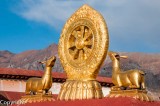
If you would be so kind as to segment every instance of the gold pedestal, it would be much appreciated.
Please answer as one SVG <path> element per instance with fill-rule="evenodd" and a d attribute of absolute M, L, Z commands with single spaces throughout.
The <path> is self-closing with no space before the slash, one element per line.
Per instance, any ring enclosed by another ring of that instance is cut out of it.
<path fill-rule="evenodd" d="M 73 80 L 67 80 L 62 86 L 59 94 L 58 97 L 59 100 L 72 100 L 78 99 L 80 100 L 85 99 L 89 99 L 102 98 L 103 97 L 102 88 L 100 84 L 98 83 L 100 82 L 94 81 L 89 81 Z"/>
<path fill-rule="evenodd" d="M 52 95 L 46 95 L 38 94 L 36 95 L 28 95 L 22 96 L 22 98 L 18 101 L 23 101 L 23 103 L 29 103 L 38 102 L 51 101 L 55 101 L 55 98 L 54 100 Z"/>
<path fill-rule="evenodd" d="M 133 90 L 114 90 L 110 91 L 110 94 L 106 97 L 111 97 L 109 98 L 116 97 L 130 97 L 136 99 L 138 99 L 142 101 L 153 101 L 152 96 L 151 98 L 148 94 L 147 96 L 147 91 L 145 90 L 131 89 Z"/>

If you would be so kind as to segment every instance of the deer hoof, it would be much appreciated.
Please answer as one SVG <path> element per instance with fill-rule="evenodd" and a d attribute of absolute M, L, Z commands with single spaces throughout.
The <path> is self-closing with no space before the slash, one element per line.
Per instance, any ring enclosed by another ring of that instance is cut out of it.
<path fill-rule="evenodd" d="M 50 95 L 52 95 L 52 92 L 50 91 L 47 93 Z"/>
<path fill-rule="evenodd" d="M 45 89 L 44 91 L 43 89 L 42 94 L 45 95 L 46 93 Z"/>

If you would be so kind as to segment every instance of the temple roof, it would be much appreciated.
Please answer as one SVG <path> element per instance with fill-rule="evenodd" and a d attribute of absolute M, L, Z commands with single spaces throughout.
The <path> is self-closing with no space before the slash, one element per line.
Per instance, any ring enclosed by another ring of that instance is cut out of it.
<path fill-rule="evenodd" d="M 27 70 L 23 69 L 7 68 L 0 68 L 0 78 L 5 79 L 19 79 L 26 80 L 31 77 L 41 77 L 43 75 L 44 71 L 38 70 Z M 65 82 L 66 78 L 67 78 L 66 73 L 54 72 L 52 72 L 52 77 L 54 82 Z M 103 86 L 111 86 L 113 85 L 112 82 L 111 78 L 107 77 L 98 76 L 97 79 L 101 84 Z"/>

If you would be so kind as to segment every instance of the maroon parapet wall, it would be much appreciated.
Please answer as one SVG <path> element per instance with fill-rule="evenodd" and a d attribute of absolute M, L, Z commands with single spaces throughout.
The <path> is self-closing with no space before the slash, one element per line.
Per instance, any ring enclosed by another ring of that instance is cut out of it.
<path fill-rule="evenodd" d="M 97 99 L 83 100 L 67 101 L 61 101 L 45 102 L 29 103 L 21 105 L 20 106 L 160 106 L 160 102 L 147 102 L 136 100 L 137 99 L 128 98 L 124 97 L 126 98 L 109 98 Z M 12 105 L 14 106 L 18 106 L 19 105 Z"/>

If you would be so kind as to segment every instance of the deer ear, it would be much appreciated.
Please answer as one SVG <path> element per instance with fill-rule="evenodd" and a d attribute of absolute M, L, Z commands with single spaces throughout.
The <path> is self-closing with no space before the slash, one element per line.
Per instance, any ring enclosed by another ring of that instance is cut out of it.
<path fill-rule="evenodd" d="M 127 56 L 119 56 L 122 58 L 127 59 L 129 57 Z"/>
<path fill-rule="evenodd" d="M 56 57 L 53 56 L 52 56 L 47 59 L 49 60 L 51 59 Z"/>
<path fill-rule="evenodd" d="M 42 61 L 38 63 L 45 64 L 46 62 L 46 61 Z"/>

